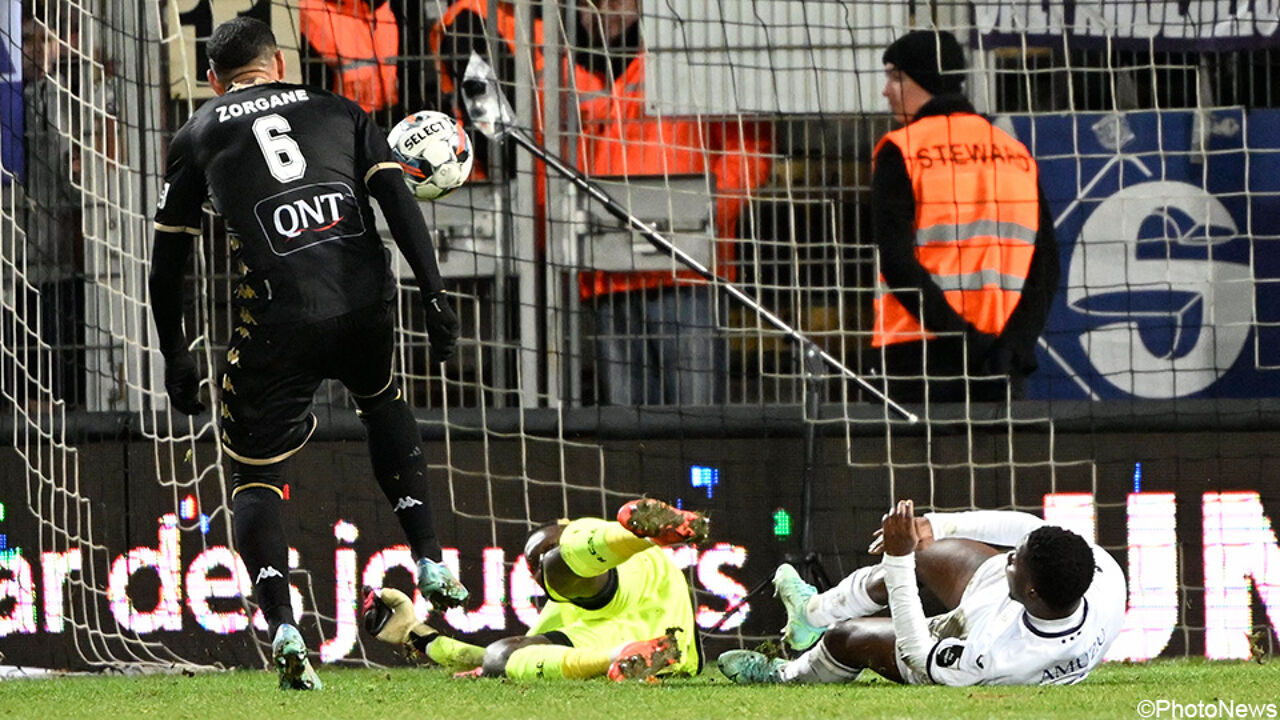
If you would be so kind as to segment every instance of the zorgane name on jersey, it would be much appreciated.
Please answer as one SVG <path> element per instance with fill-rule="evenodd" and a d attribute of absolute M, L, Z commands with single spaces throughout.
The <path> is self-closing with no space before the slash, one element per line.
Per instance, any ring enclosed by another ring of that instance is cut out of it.
<path fill-rule="evenodd" d="M 299 89 L 274 93 L 268 96 L 225 105 L 215 106 L 218 122 L 226 122 L 232 119 L 273 109 L 300 102 L 305 102 L 309 99 L 307 89 Z"/>

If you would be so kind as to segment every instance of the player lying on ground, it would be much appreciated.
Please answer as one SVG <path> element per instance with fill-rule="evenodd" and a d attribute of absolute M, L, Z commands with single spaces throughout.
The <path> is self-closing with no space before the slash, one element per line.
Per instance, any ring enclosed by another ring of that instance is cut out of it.
<path fill-rule="evenodd" d="M 364 627 L 382 641 L 405 646 L 411 655 L 420 653 L 437 664 L 457 669 L 476 668 L 479 675 L 523 680 L 539 678 L 583 679 L 605 675 L 615 680 L 650 678 L 658 674 L 697 674 L 701 667 L 692 597 L 686 578 L 660 546 L 702 542 L 707 538 L 708 520 L 699 513 L 680 510 L 654 499 L 640 499 L 621 506 L 616 522 L 588 517 L 537 529 L 526 540 L 525 554 L 531 574 L 550 598 L 525 636 L 507 637 L 481 648 L 440 634 L 417 619 L 411 598 L 396 589 L 365 589 Z"/>
<path fill-rule="evenodd" d="M 739 683 L 830 683 L 851 681 L 866 667 L 893 681 L 909 684 L 975 685 L 1075 684 L 1100 663 L 1122 628 L 1126 606 L 1126 584 L 1121 570 L 1109 553 L 1071 532 L 1024 513 L 990 511 L 931 513 L 915 519 L 912 501 L 904 499 L 885 518 L 871 549 L 884 554 L 881 564 L 858 569 L 832 589 L 819 595 L 786 564 L 779 567 L 773 582 L 789 614 L 784 639 L 793 649 L 813 648 L 791 663 L 746 650 L 728 651 L 717 660 L 724 675 Z M 950 612 L 926 619 L 920 601 L 917 578 L 943 601 Z M 887 606 L 892 618 L 866 618 Z M 1017 547 L 1004 554 L 991 545 Z"/>

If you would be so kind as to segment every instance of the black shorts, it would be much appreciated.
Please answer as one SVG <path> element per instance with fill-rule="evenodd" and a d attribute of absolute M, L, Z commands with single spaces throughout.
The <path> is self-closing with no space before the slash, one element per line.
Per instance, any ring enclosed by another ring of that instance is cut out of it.
<path fill-rule="evenodd" d="M 378 394 L 393 384 L 394 316 L 389 304 L 381 303 L 334 318 L 305 325 L 262 327 L 240 325 L 233 332 L 220 374 L 221 436 L 224 450 L 233 458 L 247 464 L 262 465 L 282 461 L 298 451 L 314 432 L 317 421 L 311 410 L 314 393 L 325 379 L 339 379 L 353 395 L 370 397 Z"/>

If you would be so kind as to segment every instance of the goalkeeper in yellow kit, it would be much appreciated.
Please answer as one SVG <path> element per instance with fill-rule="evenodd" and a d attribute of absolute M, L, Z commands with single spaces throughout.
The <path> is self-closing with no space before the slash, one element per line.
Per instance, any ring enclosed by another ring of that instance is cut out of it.
<path fill-rule="evenodd" d="M 692 596 L 684 576 L 660 546 L 702 542 L 707 538 L 708 522 L 702 514 L 678 509 L 658 500 L 645 498 L 624 504 L 615 521 L 585 517 L 570 522 L 545 526 L 530 534 L 524 552 L 532 575 L 550 599 L 525 636 L 507 637 L 482 648 L 439 634 L 416 618 L 411 598 L 396 589 L 366 589 L 363 604 L 365 628 L 381 640 L 405 646 L 413 654 L 421 653 L 440 666 L 477 669 L 479 675 L 517 679 L 582 679 L 606 675 L 614 680 L 647 679 L 659 674 L 697 674 L 701 668 Z"/>

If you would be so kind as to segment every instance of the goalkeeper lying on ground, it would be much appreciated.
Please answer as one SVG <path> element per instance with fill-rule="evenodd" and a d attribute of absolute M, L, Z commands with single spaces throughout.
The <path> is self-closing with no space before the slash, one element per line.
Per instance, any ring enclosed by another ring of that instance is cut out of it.
<path fill-rule="evenodd" d="M 619 510 L 616 522 L 597 518 L 581 518 L 565 524 L 548 525 L 531 533 L 524 550 L 531 574 L 551 599 L 526 635 L 500 639 L 484 648 L 441 635 L 417 619 L 411 598 L 396 589 L 366 589 L 363 603 L 365 628 L 380 640 L 406 646 L 411 654 L 421 653 L 437 664 L 454 668 L 475 668 L 484 676 L 518 679 L 552 678 L 581 679 L 606 675 L 615 680 L 650 678 L 658 674 L 697 674 L 701 668 L 691 591 L 683 574 L 660 546 L 702 542 L 707 538 L 708 522 L 702 514 L 677 509 L 655 499 L 630 501 Z"/>
<path fill-rule="evenodd" d="M 1102 660 L 1122 629 L 1126 606 L 1125 576 L 1109 553 L 1073 533 L 1025 513 L 990 511 L 934 513 L 915 519 L 911 500 L 903 500 L 886 516 L 871 551 L 885 554 L 881 563 L 859 569 L 829 591 L 819 594 L 784 563 L 773 580 L 789 616 L 784 638 L 793 649 L 813 648 L 791 663 L 746 650 L 728 651 L 717 660 L 724 675 L 739 683 L 825 683 L 853 681 L 862 668 L 870 668 L 888 679 L 908 684 L 993 685 L 1073 684 L 1084 679 Z M 950 611 L 926 620 L 921 605 L 916 579 L 934 592 Z M 868 617 L 889 605 L 891 618 Z M 1002 552 L 991 545 L 1016 546 L 1012 552 Z"/>

